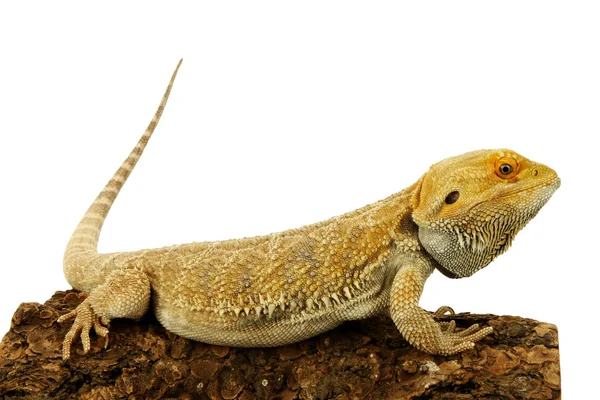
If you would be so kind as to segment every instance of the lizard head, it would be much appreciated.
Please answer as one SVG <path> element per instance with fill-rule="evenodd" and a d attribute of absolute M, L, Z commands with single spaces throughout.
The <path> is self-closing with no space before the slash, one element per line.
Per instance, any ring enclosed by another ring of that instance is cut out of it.
<path fill-rule="evenodd" d="M 516 234 L 534 217 L 560 185 L 560 180 L 555 171 L 544 165 L 529 160 L 510 150 L 481 150 L 446 159 L 433 165 L 419 180 L 412 195 L 413 219 L 418 226 L 419 240 L 426 251 L 438 262 L 440 271 L 451 278 L 467 277 L 486 266 L 496 257 L 507 250 Z"/>

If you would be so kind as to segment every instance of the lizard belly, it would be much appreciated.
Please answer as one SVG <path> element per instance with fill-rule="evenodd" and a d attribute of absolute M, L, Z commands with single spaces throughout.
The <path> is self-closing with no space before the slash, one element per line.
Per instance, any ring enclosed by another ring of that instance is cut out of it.
<path fill-rule="evenodd" d="M 335 328 L 344 321 L 367 318 L 387 310 L 389 303 L 389 289 L 380 284 L 374 286 L 369 290 L 365 290 L 361 295 L 330 308 L 319 308 L 308 312 L 304 311 L 300 312 L 281 311 L 270 318 L 266 316 L 257 317 L 252 315 L 248 316 L 242 313 L 237 317 L 230 315 L 221 316 L 217 313 L 200 310 L 191 310 L 175 306 L 159 296 L 154 297 L 154 313 L 161 324 L 169 331 L 186 338 L 210 344 L 239 347 L 271 347 L 284 345 L 301 341 Z"/>
<path fill-rule="evenodd" d="M 268 321 L 242 320 L 233 322 L 206 312 L 190 312 L 180 313 L 174 310 L 161 309 L 160 311 L 155 311 L 158 319 L 167 330 L 186 338 L 210 344 L 237 347 L 273 347 L 298 342 L 334 328 L 339 325 L 342 321 L 329 315 L 310 319 L 310 323 L 288 320 Z"/>

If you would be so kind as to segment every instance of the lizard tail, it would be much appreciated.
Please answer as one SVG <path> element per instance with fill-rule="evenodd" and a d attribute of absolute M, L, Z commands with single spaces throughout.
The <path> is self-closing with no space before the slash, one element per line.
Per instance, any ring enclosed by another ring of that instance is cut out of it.
<path fill-rule="evenodd" d="M 166 104 L 179 68 L 183 60 L 180 60 L 172 76 L 158 108 L 152 120 L 134 148 L 97 197 L 82 218 L 72 235 L 65 251 L 64 260 L 65 265 L 71 264 L 74 259 L 97 254 L 97 246 L 102 226 L 107 215 L 118 194 L 141 156 L 160 119 Z"/>

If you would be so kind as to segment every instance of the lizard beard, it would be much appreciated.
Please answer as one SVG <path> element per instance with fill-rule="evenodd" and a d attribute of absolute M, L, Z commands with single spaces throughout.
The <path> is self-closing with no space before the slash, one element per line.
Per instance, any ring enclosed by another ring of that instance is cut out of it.
<path fill-rule="evenodd" d="M 439 263 L 438 269 L 445 275 L 451 278 L 461 278 L 470 276 L 487 265 L 496 257 L 508 249 L 517 231 L 507 224 L 504 230 L 499 229 L 495 231 L 487 229 L 473 231 L 469 234 L 458 228 L 453 231 L 439 230 L 423 227 L 419 227 L 419 239 L 428 253 Z"/>

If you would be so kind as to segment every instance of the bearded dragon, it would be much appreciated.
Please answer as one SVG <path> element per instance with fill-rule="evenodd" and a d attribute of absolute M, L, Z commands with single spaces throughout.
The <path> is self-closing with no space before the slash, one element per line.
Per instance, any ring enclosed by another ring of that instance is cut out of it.
<path fill-rule="evenodd" d="M 437 162 L 411 186 L 382 200 L 329 220 L 269 235 L 221 241 L 194 243 L 139 251 L 98 254 L 97 245 L 103 223 L 116 197 L 142 154 L 162 114 L 181 62 L 176 67 L 155 116 L 135 147 L 91 205 L 74 231 L 64 254 L 64 275 L 72 287 L 90 294 L 77 308 L 57 320 L 75 320 L 65 337 L 62 354 L 64 359 L 70 359 L 72 345 L 79 335 L 85 354 L 90 348 L 90 332 L 92 327 L 99 336 L 108 336 L 108 322 L 115 318 L 139 319 L 152 308 L 159 322 L 168 330 L 183 337 L 211 344 L 244 347 L 278 346 L 300 341 L 336 327 L 344 321 L 366 318 L 379 313 L 388 313 L 402 335 L 411 345 L 430 354 L 449 355 L 474 348 L 475 343 L 493 331 L 491 327 L 472 326 L 457 332 L 454 321 L 439 323 L 418 305 L 427 278 L 437 269 L 450 278 L 468 277 L 486 266 L 509 247 L 516 234 L 534 217 L 561 184 L 555 170 L 506 149 L 474 151 Z M 449 307 L 442 307 L 437 313 L 452 312 Z"/>

